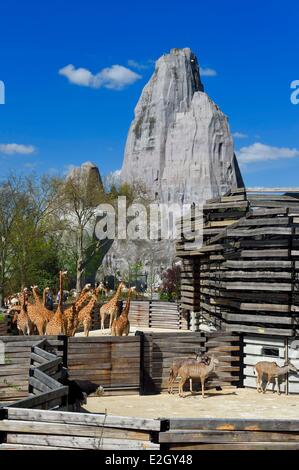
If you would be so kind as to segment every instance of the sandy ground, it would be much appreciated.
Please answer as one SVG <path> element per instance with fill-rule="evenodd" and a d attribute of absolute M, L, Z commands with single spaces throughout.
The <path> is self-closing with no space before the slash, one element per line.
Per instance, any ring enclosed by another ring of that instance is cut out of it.
<path fill-rule="evenodd" d="M 187 417 L 194 418 L 198 417 L 213 418 L 264 418 L 299 419 L 299 396 L 291 395 L 287 396 L 283 394 L 280 396 L 269 391 L 266 395 L 258 394 L 254 389 L 242 389 L 228 388 L 218 392 L 213 390 L 208 391 L 205 400 L 197 394 L 192 396 L 188 394 L 184 399 L 174 395 L 163 394 L 147 396 L 131 395 L 123 396 L 89 397 L 85 408 L 90 412 L 97 412 L 102 413 L 106 412 L 111 415 L 153 418 Z"/>
<path fill-rule="evenodd" d="M 136 331 L 141 331 L 147 333 L 165 333 L 169 332 L 182 333 L 187 333 L 191 331 L 181 330 L 168 329 L 164 328 L 163 329 L 155 328 L 149 328 L 145 327 L 141 326 L 143 327 L 131 327 L 130 330 L 130 336 L 134 336 Z M 109 336 L 110 334 L 110 329 L 104 329 L 102 333 L 102 330 L 96 330 L 90 331 L 89 336 Z M 80 332 L 75 334 L 75 336 L 79 337 L 80 336 L 84 336 L 84 332 Z"/>

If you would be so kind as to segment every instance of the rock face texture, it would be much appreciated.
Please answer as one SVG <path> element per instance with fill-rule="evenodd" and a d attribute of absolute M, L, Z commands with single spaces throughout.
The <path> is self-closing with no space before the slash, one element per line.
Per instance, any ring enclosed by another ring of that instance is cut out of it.
<path fill-rule="evenodd" d="M 217 197 L 233 187 L 244 186 L 233 150 L 233 142 L 226 117 L 205 92 L 201 82 L 197 58 L 189 48 L 184 49 L 172 49 L 169 54 L 163 55 L 156 63 L 155 72 L 144 89 L 135 109 L 135 117 L 130 127 L 126 145 L 124 162 L 121 173 L 121 181 L 130 183 L 141 180 L 158 202 L 199 203 L 211 197 Z"/>

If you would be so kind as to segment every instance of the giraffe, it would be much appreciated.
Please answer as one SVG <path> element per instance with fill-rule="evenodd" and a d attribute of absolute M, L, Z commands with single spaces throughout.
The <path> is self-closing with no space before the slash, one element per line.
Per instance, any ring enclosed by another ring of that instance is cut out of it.
<path fill-rule="evenodd" d="M 33 330 L 33 326 L 34 326 L 31 321 L 27 311 L 26 298 L 25 294 L 24 292 L 21 296 L 21 308 L 20 312 L 17 316 L 17 327 L 20 333 L 24 335 L 31 335 Z"/>
<path fill-rule="evenodd" d="M 118 310 L 117 302 L 118 302 L 121 292 L 125 285 L 122 281 L 118 287 L 116 292 L 112 299 L 103 305 L 100 309 L 101 326 L 101 330 L 105 329 L 104 328 L 104 323 L 106 315 L 110 315 L 110 328 L 111 330 L 113 320 L 116 318 Z"/>
<path fill-rule="evenodd" d="M 67 336 L 74 336 L 78 325 L 78 314 L 81 309 L 90 296 L 91 284 L 86 284 L 79 295 L 76 301 L 70 306 L 65 309 L 64 314 L 66 326 L 66 332 Z"/>
<path fill-rule="evenodd" d="M 49 320 L 48 315 L 49 311 L 44 308 L 37 291 L 38 287 L 36 286 L 32 286 L 32 293 L 36 303 L 29 302 L 29 295 L 30 291 L 28 288 L 24 288 L 21 296 L 21 300 L 24 296 L 24 300 L 26 304 L 26 310 L 29 316 L 31 327 L 30 334 L 34 334 L 35 326 L 39 335 L 44 335 L 47 323 Z M 17 305 L 10 308 L 8 312 L 9 313 L 15 312 L 14 321 L 16 321 L 18 315 L 22 309 L 22 305 Z"/>
<path fill-rule="evenodd" d="M 128 336 L 130 329 L 130 323 L 128 318 L 130 307 L 130 303 L 132 294 L 135 289 L 135 287 L 133 287 L 128 290 L 128 293 L 126 305 L 120 316 L 116 319 L 116 317 L 113 322 L 111 332 L 112 336 L 121 336 L 123 335 Z"/>
<path fill-rule="evenodd" d="M 56 310 L 56 311 L 51 319 L 48 323 L 46 329 L 46 335 L 56 335 L 65 334 L 65 329 L 66 331 L 63 310 L 63 279 L 64 277 L 67 273 L 67 271 L 60 271 L 59 275 L 60 293 L 58 306 Z"/>
<path fill-rule="evenodd" d="M 35 285 L 33 289 L 32 287 L 32 292 L 36 303 L 31 303 L 28 298 L 29 296 L 28 290 L 24 289 L 24 295 L 27 302 L 27 310 L 31 323 L 36 327 L 37 331 L 40 336 L 44 335 L 47 323 L 47 318 L 43 310 L 44 310 L 42 304 L 36 291 L 36 287 Z"/>
<path fill-rule="evenodd" d="M 99 294 L 101 288 L 97 287 L 94 291 L 87 305 L 83 307 L 80 311 L 78 315 L 78 320 L 77 327 L 81 325 L 83 325 L 84 329 L 84 335 L 89 337 L 89 333 L 92 320 L 92 313 Z"/>
<path fill-rule="evenodd" d="M 45 288 L 43 292 L 43 300 L 41 300 L 38 291 L 38 286 L 32 286 L 32 293 L 35 301 L 34 305 L 28 302 L 28 312 L 32 319 L 32 322 L 36 325 L 39 335 L 44 335 L 46 330 L 47 323 L 52 319 L 53 315 L 51 311 L 46 308 L 45 303 L 45 297 L 46 293 L 50 288 Z"/>

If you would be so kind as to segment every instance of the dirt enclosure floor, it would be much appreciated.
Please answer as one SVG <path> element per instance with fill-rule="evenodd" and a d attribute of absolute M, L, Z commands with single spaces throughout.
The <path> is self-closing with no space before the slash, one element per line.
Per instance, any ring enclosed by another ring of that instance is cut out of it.
<path fill-rule="evenodd" d="M 207 392 L 206 398 L 202 399 L 200 395 L 196 394 L 192 396 L 188 393 L 185 399 L 180 398 L 176 395 L 161 394 L 159 395 L 141 396 L 137 395 L 97 397 L 89 397 L 84 408 L 90 412 L 107 413 L 111 415 L 151 418 L 169 418 L 173 417 L 196 418 L 254 418 L 299 419 L 299 395 L 281 395 L 273 394 L 270 390 L 266 395 L 258 394 L 254 389 L 245 389 L 227 388 L 222 391 L 211 390 Z"/>

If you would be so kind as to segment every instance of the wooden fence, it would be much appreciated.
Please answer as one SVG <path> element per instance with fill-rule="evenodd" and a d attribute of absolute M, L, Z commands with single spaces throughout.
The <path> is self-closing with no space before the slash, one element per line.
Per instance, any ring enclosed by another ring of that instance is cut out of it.
<path fill-rule="evenodd" d="M 267 419 L 263 420 L 259 419 L 213 419 L 207 418 L 197 419 L 175 419 L 169 419 L 168 430 L 159 433 L 159 441 L 163 450 L 177 451 L 202 450 L 299 450 L 299 419 Z"/>
<path fill-rule="evenodd" d="M 29 387 L 29 396 L 14 403 L 13 406 L 19 408 L 35 408 L 50 409 L 67 405 L 68 387 L 61 384 L 58 380 L 62 380 L 64 373 L 62 363 L 62 357 L 60 357 L 47 351 L 49 349 L 53 350 L 46 338 L 36 343 L 32 348 L 30 358 L 29 378 L 28 383 Z"/>
<path fill-rule="evenodd" d="M 211 375 L 207 383 L 207 388 L 211 388 L 219 386 L 240 385 L 242 378 L 242 368 L 241 364 L 242 346 L 239 335 L 230 335 L 203 333 L 148 333 L 136 332 L 141 338 L 142 344 L 141 394 L 165 392 L 168 386 L 169 369 L 174 359 L 186 357 L 193 357 L 196 352 L 212 354 L 220 361 L 217 367 L 217 374 Z M 194 389 L 200 385 L 196 384 Z"/>
<path fill-rule="evenodd" d="M 0 320 L 0 336 L 5 336 L 11 333 L 11 317 L 7 315 L 6 314 L 2 320 Z"/>
<path fill-rule="evenodd" d="M 10 407 L 0 410 L 0 439 L 3 438 L 0 442 L 0 449 L 21 450 L 77 450 L 81 449 L 100 450 L 159 450 L 158 434 L 161 429 L 161 422 L 157 419 L 150 419 L 113 416 L 102 414 L 79 413 L 25 409 Z"/>
<path fill-rule="evenodd" d="M 105 337 L 72 337 L 68 339 L 68 366 L 69 378 L 78 382 L 82 382 L 96 388 L 102 385 L 106 395 L 117 394 L 134 394 L 139 393 L 140 383 L 140 338 L 135 336 L 121 337 L 103 336 Z"/>
<path fill-rule="evenodd" d="M 188 330 L 188 321 L 183 312 L 180 305 L 176 302 L 170 302 L 150 300 L 150 301 L 137 300 L 131 302 L 130 309 L 130 324 L 134 327 L 161 328 L 161 329 Z"/>
<path fill-rule="evenodd" d="M 38 342 L 45 338 L 41 336 L 0 336 L 0 343 L 4 348 L 4 359 L 2 365 L 0 362 L 0 402 L 13 402 L 18 399 L 24 398 L 28 396 L 28 379 L 31 362 L 31 348 Z M 52 349 L 57 355 L 65 360 L 64 337 L 58 336 L 59 337 L 50 336 L 46 338 Z"/>

